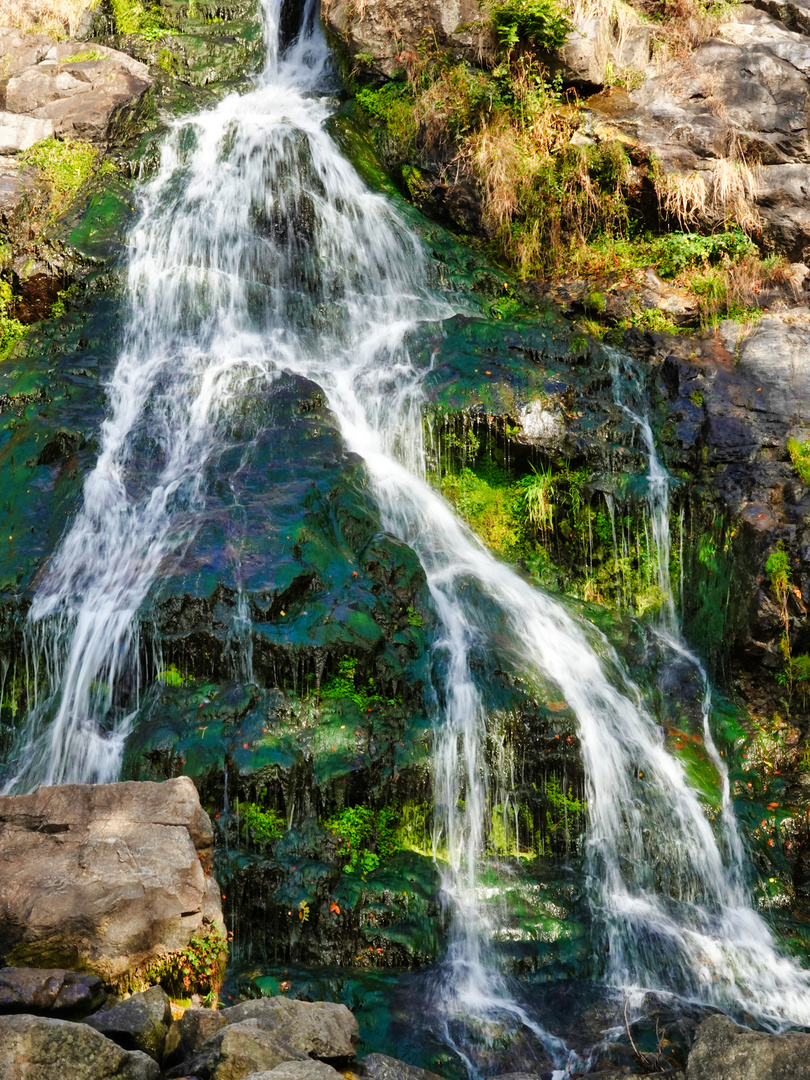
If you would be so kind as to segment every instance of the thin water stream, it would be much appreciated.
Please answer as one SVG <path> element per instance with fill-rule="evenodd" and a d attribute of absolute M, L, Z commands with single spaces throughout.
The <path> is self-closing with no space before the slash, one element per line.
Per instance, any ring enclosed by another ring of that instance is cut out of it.
<path fill-rule="evenodd" d="M 135 715 L 120 708 L 118 687 L 138 685 L 138 612 L 167 554 L 190 542 L 196 513 L 204 504 L 203 468 L 223 438 L 230 400 L 245 381 L 290 370 L 322 385 L 349 448 L 362 456 L 387 529 L 411 546 L 422 561 L 440 627 L 433 649 L 433 685 L 426 702 L 434 723 L 435 844 L 447 852 L 442 884 L 453 905 L 453 933 L 437 993 L 446 1039 L 476 1073 L 462 1030 L 502 1016 L 531 1029 L 559 1070 L 577 1064 L 561 1040 L 534 1022 L 488 957 L 486 927 L 475 895 L 484 840 L 487 712 L 473 660 L 489 649 L 530 683 L 552 682 L 576 714 L 581 738 L 589 816 L 586 849 L 591 907 L 604 940 L 607 981 L 619 987 L 658 989 L 754 1016 L 769 1027 L 810 1023 L 810 975 L 784 956 L 743 892 L 727 778 L 723 785 L 726 840 L 719 843 L 681 766 L 665 749 L 662 732 L 612 649 L 600 634 L 491 556 L 426 481 L 422 417 L 424 369 L 408 354 L 408 335 L 421 323 L 439 324 L 457 310 L 446 296 L 430 289 L 426 254 L 390 203 L 366 189 L 324 129 L 333 107 L 328 52 L 308 0 L 300 37 L 282 58 L 278 53 L 279 0 L 264 0 L 268 55 L 266 69 L 250 93 L 228 98 L 212 111 L 175 121 L 163 144 L 159 172 L 141 189 L 141 214 L 130 241 L 126 340 L 112 379 L 98 462 L 84 489 L 84 504 L 40 584 L 29 617 L 30 655 L 47 657 L 47 692 L 34 704 L 17 745 L 8 791 L 25 791 L 40 783 L 117 780 L 124 743 Z M 638 416 L 650 457 L 650 489 L 660 501 L 667 490 L 646 419 Z M 666 569 L 665 616 L 661 631 L 683 653 Z M 668 566 L 668 515 L 653 517 L 660 575 Z M 233 641 L 246 640 L 247 605 L 241 605 Z"/>

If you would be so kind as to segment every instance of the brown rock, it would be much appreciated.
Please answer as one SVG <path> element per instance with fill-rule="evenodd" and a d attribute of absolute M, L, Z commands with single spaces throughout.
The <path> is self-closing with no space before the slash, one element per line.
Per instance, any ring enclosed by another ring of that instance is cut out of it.
<path fill-rule="evenodd" d="M 190 779 L 180 778 L 162 783 L 132 783 L 41 788 L 30 795 L 0 797 L 0 957 L 11 963 L 89 968 L 110 984 L 127 986 L 139 970 L 187 946 L 192 936 L 209 926 L 223 927 L 218 885 L 203 869 L 210 865 L 212 837 L 211 825 Z"/>

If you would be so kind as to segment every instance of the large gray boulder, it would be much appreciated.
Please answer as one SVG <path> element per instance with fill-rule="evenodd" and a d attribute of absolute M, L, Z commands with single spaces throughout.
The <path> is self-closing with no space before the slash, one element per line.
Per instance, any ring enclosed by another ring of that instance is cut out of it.
<path fill-rule="evenodd" d="M 43 1014 L 64 1018 L 74 1018 L 86 1015 L 100 1007 L 106 996 L 101 980 L 96 976 L 58 969 L 38 969 L 9 967 L 0 969 L 0 1014 L 15 1013 Z"/>
<path fill-rule="evenodd" d="M 240 1080 L 252 1073 L 272 1070 L 277 1066 L 290 1061 L 308 1061 L 307 1055 L 261 1027 L 257 1020 L 247 1020 L 240 1023 L 230 1024 L 207 1039 L 197 1052 L 167 1073 L 168 1078 L 194 1076 L 202 1080 Z"/>
<path fill-rule="evenodd" d="M 269 1071 L 256 1072 L 246 1076 L 243 1080 L 342 1080 L 342 1074 L 326 1063 L 316 1060 L 286 1062 Z"/>
<path fill-rule="evenodd" d="M 144 1053 L 126 1051 L 90 1027 L 58 1019 L 19 1015 L 0 1017 L 0 1076 L 5 1080 L 159 1080 L 158 1065 Z"/>
<path fill-rule="evenodd" d="M 359 1076 L 373 1080 L 443 1080 L 438 1075 L 401 1061 L 383 1054 L 374 1053 L 365 1057 L 359 1061 L 356 1070 Z"/>
<path fill-rule="evenodd" d="M 93 971 L 112 987 L 136 989 L 142 976 L 186 949 L 195 935 L 223 928 L 219 887 L 211 874 L 213 832 L 191 779 L 182 777 L 162 783 L 128 783 L 92 786 L 72 785 L 40 789 L 29 795 L 0 797 L 0 961 L 23 966 L 61 966 Z"/>
<path fill-rule="evenodd" d="M 428 38 L 440 47 L 449 49 L 456 55 L 475 62 L 494 53 L 494 36 L 478 0 L 368 0 L 358 5 L 352 0 L 327 0 L 322 6 L 322 15 L 328 31 L 351 58 L 360 56 L 374 61 L 368 65 L 378 74 L 388 77 L 407 66 L 409 52 L 413 53 Z"/>
<path fill-rule="evenodd" d="M 695 1041 L 687 1062 L 686 1080 L 807 1080 L 810 1076 L 810 1034 L 793 1032 L 782 1035 L 772 1035 L 741 1028 L 724 1015 L 715 1015 L 706 1020 L 697 1028 Z"/>
<path fill-rule="evenodd" d="M 159 1062 L 162 1058 L 167 1034 L 172 1020 L 170 1000 L 161 987 L 155 986 L 144 992 L 134 994 L 110 1009 L 89 1017 L 85 1022 L 126 1049 L 143 1051 Z"/>
<path fill-rule="evenodd" d="M 354 1057 L 359 1035 L 358 1021 L 345 1005 L 326 1002 L 307 1002 L 281 997 L 254 999 L 224 1010 L 223 1015 L 229 1024 L 251 1021 L 284 1042 L 313 1057 L 334 1059 Z"/>

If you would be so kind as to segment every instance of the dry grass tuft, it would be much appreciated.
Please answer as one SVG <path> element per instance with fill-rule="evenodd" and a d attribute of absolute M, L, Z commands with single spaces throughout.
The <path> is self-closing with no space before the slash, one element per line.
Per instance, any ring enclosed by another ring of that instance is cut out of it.
<path fill-rule="evenodd" d="M 726 222 L 736 222 L 744 231 L 750 231 L 759 225 L 759 217 L 755 204 L 760 188 L 756 169 L 741 159 L 730 157 L 721 157 L 716 161 L 712 175 L 711 201 L 714 208 L 723 215 Z"/>
<path fill-rule="evenodd" d="M 89 7 L 95 7 L 99 0 L 0 0 L 0 26 L 12 26 L 27 32 L 45 33 L 57 37 L 68 37 L 77 31 L 83 12 Z"/>
<path fill-rule="evenodd" d="M 668 215 L 677 219 L 681 226 L 685 229 L 699 221 L 705 214 L 709 199 L 709 193 L 704 179 L 701 174 L 692 172 L 688 174 L 666 173 L 659 173 L 655 180 L 656 191 L 665 211 Z"/>

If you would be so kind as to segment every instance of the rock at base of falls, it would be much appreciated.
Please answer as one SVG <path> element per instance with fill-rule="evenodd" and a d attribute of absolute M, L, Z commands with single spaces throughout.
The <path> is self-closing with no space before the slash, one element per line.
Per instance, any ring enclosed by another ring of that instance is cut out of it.
<path fill-rule="evenodd" d="M 0 1075 L 5 1080 L 22 1080 L 36 1075 L 37 1080 L 63 1080 L 66 1075 L 73 1080 L 159 1080 L 159 1067 L 149 1056 L 139 1051 L 127 1052 L 89 1026 L 56 1019 L 22 1015 L 0 1017 Z"/>
<path fill-rule="evenodd" d="M 698 1027 L 695 1042 L 689 1056 L 686 1076 L 688 1080 L 787 1080 L 810 1076 L 810 1034 L 799 1032 L 776 1035 L 742 1028 L 723 1014 L 710 1017 Z"/>
<path fill-rule="evenodd" d="M 190 779 L 182 777 L 162 783 L 137 782 L 103 785 L 69 785 L 39 789 L 32 794 L 0 798 L 0 962 L 33 967 L 70 967 L 98 975 L 105 984 L 118 990 L 136 989 L 175 971 L 185 951 L 224 931 L 219 888 L 211 873 L 213 832 Z M 194 986 L 204 992 L 221 977 L 221 967 L 214 963 L 208 973 L 208 986 Z"/>

